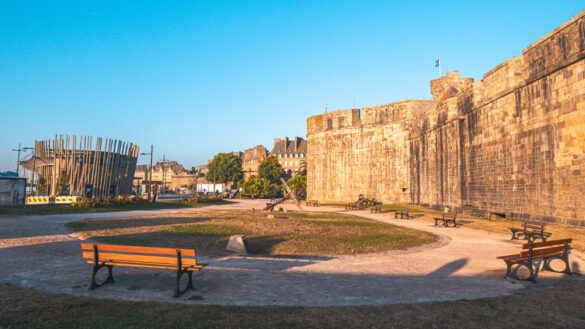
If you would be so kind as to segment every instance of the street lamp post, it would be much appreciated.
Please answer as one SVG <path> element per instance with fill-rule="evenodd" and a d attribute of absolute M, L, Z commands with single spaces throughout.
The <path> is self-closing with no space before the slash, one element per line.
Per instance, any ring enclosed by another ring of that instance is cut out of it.
<path fill-rule="evenodd" d="M 148 186 L 148 200 L 150 200 L 151 190 L 152 172 L 152 166 L 153 150 L 153 146 L 151 143 L 150 153 L 142 153 L 139 155 L 150 155 L 150 165 L 149 169 Z"/>
<path fill-rule="evenodd" d="M 163 177 L 162 178 L 162 191 L 165 191 L 166 181 L 165 182 L 166 174 L 166 166 L 165 164 L 172 160 L 166 159 L 166 158 L 164 154 L 163 155 L 163 159 L 162 159 L 158 161 L 162 162 Z"/>
<path fill-rule="evenodd" d="M 16 172 L 19 176 L 20 175 L 19 171 L 20 165 L 20 157 L 21 151 L 31 150 L 35 149 L 30 147 L 25 147 L 21 148 L 21 143 L 19 143 L 18 148 L 19 149 L 12 149 L 12 151 L 16 151 L 18 152 L 17 157 L 17 161 Z"/>

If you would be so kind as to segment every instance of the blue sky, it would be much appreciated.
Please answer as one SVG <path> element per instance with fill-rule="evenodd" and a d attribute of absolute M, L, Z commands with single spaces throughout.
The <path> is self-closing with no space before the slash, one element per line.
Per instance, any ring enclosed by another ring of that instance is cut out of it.
<path fill-rule="evenodd" d="M 47 139 L 57 133 L 109 137 L 133 142 L 145 150 L 154 143 L 155 160 L 166 158 L 179 161 L 187 167 L 204 163 L 218 152 L 242 150 L 262 144 L 271 150 L 274 137 L 306 136 L 306 118 L 323 112 L 325 104 L 332 110 L 385 104 L 408 98 L 430 99 L 429 81 L 439 76 L 433 62 L 440 57 L 444 71 L 459 70 L 462 76 L 480 80 L 482 75 L 506 59 L 519 55 L 524 48 L 585 9 L 584 1 L 548 1 L 177 1 L 70 1 L 0 1 L 0 170 L 15 169 L 17 143 L 30 147 L 35 139 Z M 141 157 L 138 163 L 146 163 L 146 157 Z"/>

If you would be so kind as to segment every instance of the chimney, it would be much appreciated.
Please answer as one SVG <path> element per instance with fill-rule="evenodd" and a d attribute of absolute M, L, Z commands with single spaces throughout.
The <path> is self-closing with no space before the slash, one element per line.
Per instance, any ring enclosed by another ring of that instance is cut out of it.
<path fill-rule="evenodd" d="M 285 138 L 285 144 L 284 149 L 285 153 L 287 152 L 288 148 L 289 140 L 287 135 Z"/>
<path fill-rule="evenodd" d="M 299 137 L 295 137 L 295 152 L 297 152 L 297 151 L 302 139 Z"/>

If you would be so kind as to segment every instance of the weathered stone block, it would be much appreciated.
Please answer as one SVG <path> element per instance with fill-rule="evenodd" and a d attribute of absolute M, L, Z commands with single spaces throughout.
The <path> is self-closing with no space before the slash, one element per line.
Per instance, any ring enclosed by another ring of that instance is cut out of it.
<path fill-rule="evenodd" d="M 239 254 L 245 255 L 249 254 L 249 249 L 246 237 L 245 235 L 234 235 L 230 237 L 226 250 L 235 252 Z"/>

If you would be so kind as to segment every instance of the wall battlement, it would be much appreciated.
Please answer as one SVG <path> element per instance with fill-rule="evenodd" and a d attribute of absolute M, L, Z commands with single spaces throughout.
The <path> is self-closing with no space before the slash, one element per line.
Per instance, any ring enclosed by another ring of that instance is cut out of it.
<path fill-rule="evenodd" d="M 447 206 L 457 210 L 465 209 L 481 216 L 495 214 L 511 219 L 531 219 L 585 226 L 585 101 L 585 11 L 523 50 L 523 55 L 508 60 L 486 73 L 480 81 L 460 77 L 459 72 L 449 72 L 445 76 L 430 82 L 433 101 L 411 100 L 365 108 L 330 112 L 308 118 L 308 198 L 325 201 L 348 201 L 356 199 L 361 193 L 385 202 L 404 202 L 440 209 Z"/>

